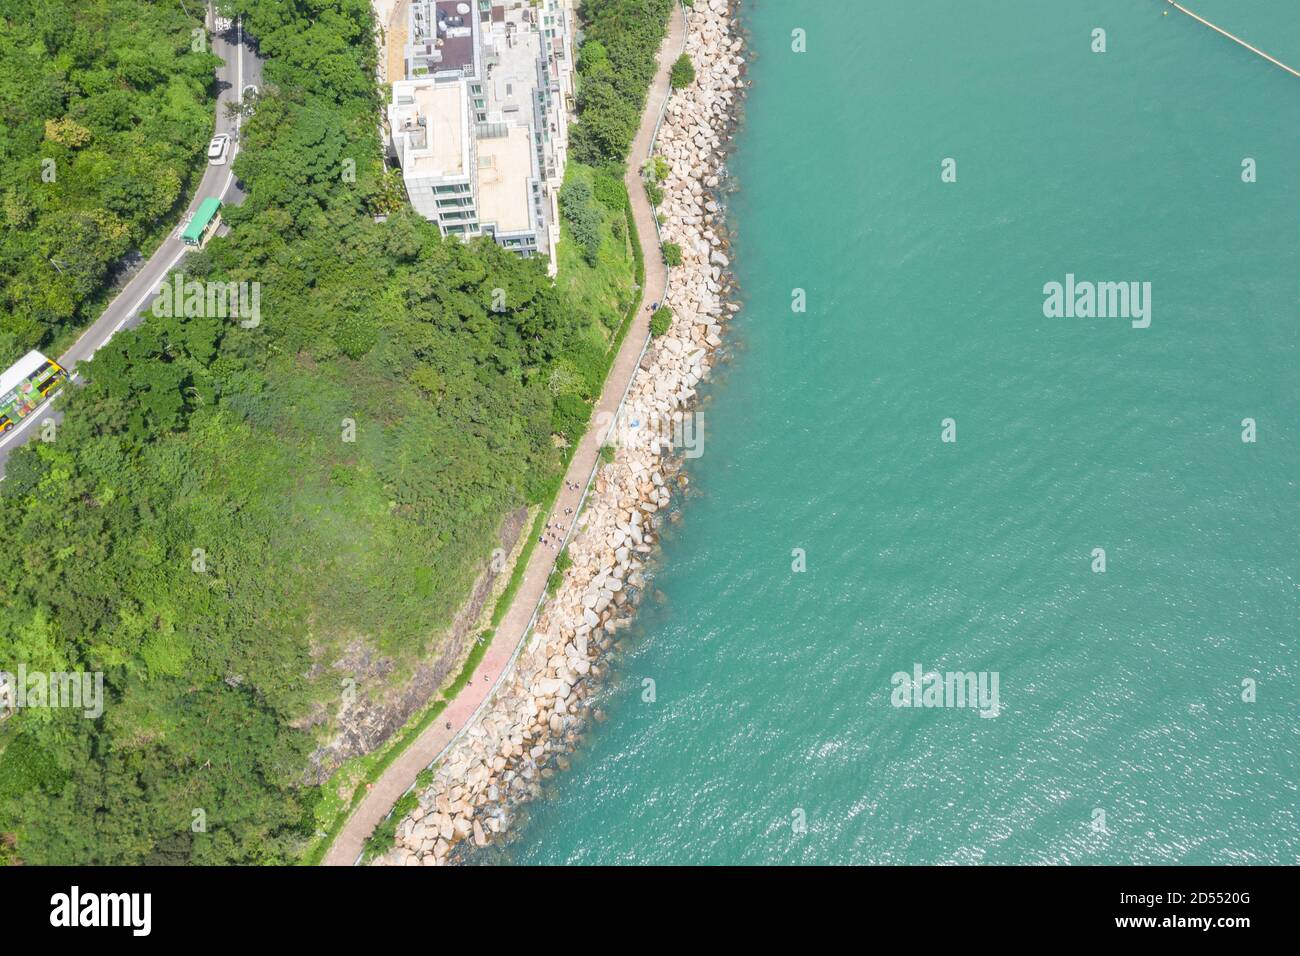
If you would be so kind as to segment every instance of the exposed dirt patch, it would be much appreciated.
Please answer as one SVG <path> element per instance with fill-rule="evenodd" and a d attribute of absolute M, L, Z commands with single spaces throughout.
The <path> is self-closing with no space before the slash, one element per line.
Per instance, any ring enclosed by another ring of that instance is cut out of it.
<path fill-rule="evenodd" d="M 391 658 L 378 654 L 360 637 L 349 644 L 342 657 L 331 663 L 331 670 L 354 677 L 357 682 L 357 699 L 337 716 L 338 729 L 332 740 L 312 753 L 306 777 L 309 783 L 321 784 L 346 760 L 373 751 L 404 726 L 413 714 L 425 706 L 461 666 L 478 634 L 478 626 L 502 576 L 510 574 L 510 563 L 495 571 L 490 561 L 477 579 L 468 600 L 459 611 L 449 631 L 439 643 L 434 656 L 418 665 L 408 680 L 398 687 L 387 686 L 396 664 Z M 528 508 L 522 507 L 507 514 L 496 536 L 500 547 L 508 554 L 514 551 L 527 522 Z M 313 715 L 312 723 L 317 723 L 323 715 Z"/>

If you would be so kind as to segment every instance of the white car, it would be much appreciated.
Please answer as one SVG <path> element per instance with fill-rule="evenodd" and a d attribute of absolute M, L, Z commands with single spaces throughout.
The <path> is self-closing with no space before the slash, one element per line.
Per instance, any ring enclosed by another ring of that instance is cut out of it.
<path fill-rule="evenodd" d="M 224 165 L 227 161 L 227 154 L 229 146 L 229 137 L 223 133 L 214 137 L 209 144 L 207 155 L 209 160 L 210 165 Z"/>

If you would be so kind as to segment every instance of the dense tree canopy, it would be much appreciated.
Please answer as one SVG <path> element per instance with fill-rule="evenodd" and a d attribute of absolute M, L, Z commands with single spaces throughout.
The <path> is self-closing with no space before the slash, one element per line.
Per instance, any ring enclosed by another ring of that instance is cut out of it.
<path fill-rule="evenodd" d="M 656 56 L 665 33 L 666 21 L 674 0 L 583 0 L 580 10 L 585 26 L 584 42 L 578 57 L 578 99 L 579 119 L 572 132 L 572 153 L 577 160 L 595 166 L 624 161 L 637 130 L 647 91 L 657 68 Z"/>
<path fill-rule="evenodd" d="M 191 32 L 201 24 L 177 3 L 143 3 L 138 0 L 0 0 L 0 249 L 0 367 L 8 366 L 22 351 L 42 345 L 75 328 L 121 258 L 174 221 L 174 210 L 202 157 L 211 129 L 212 75 L 218 61 L 205 47 L 195 51 Z"/>

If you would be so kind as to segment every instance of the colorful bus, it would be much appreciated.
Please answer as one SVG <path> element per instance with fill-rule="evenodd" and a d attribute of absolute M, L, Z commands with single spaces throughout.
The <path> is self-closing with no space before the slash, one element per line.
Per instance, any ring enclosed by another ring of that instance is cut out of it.
<path fill-rule="evenodd" d="M 194 247 L 202 247 L 215 232 L 219 226 L 221 221 L 220 210 L 222 205 L 220 200 L 214 197 L 208 197 L 201 202 L 182 234 L 182 240 L 186 245 Z"/>
<path fill-rule="evenodd" d="M 35 410 L 55 393 L 68 378 L 66 370 L 34 349 L 0 375 L 0 433 L 7 432 Z"/>

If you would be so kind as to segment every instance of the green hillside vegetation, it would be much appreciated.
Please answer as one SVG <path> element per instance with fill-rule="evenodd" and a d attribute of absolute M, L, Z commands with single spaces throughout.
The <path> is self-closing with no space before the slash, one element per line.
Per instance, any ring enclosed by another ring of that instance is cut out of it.
<path fill-rule="evenodd" d="M 596 167 L 611 163 L 620 165 L 625 161 L 644 108 L 646 94 L 657 67 L 656 54 L 664 36 L 673 0 L 582 0 L 581 11 L 585 26 L 584 40 L 577 59 L 578 75 L 577 101 L 581 119 L 571 132 L 571 152 L 578 161 Z"/>
<path fill-rule="evenodd" d="M 558 248 L 559 273 L 558 284 L 568 294 L 570 301 L 586 315 L 598 317 L 607 335 L 614 336 L 634 302 L 633 275 L 634 241 L 629 225 L 627 193 L 618 168 L 597 170 L 570 160 L 561 193 L 561 224 L 562 240 Z"/>
<path fill-rule="evenodd" d="M 322 789 L 305 783 L 310 754 L 334 732 L 349 673 L 333 666 L 347 648 L 390 659 L 390 683 L 432 651 L 489 555 L 506 512 L 550 500 L 603 381 L 630 279 L 615 277 L 614 212 L 605 206 L 596 265 L 577 283 L 548 281 L 544 259 L 523 260 L 488 241 L 441 240 L 435 227 L 403 207 L 376 224 L 375 214 L 393 210 L 393 178 L 379 159 L 371 9 L 365 0 L 241 0 L 246 26 L 269 58 L 257 111 L 247 125 L 235 170 L 248 188 L 245 203 L 224 211 L 232 233 L 183 260 L 185 278 L 261 283 L 260 323 L 248 329 L 229 317 L 157 317 L 115 338 L 80 368 L 87 384 L 60 399 L 68 414 L 52 443 L 34 442 L 12 455 L 0 491 L 1 669 L 102 671 L 106 702 L 98 720 L 67 709 L 26 709 L 0 722 L 0 838 L 6 857 L 30 863 L 283 863 L 299 858 L 321 823 Z M 610 199 L 593 177 L 593 202 Z"/>
<path fill-rule="evenodd" d="M 115 265 L 131 250 L 150 247 L 168 230 L 202 160 L 212 126 L 213 72 L 220 60 L 207 51 L 193 51 L 191 31 L 200 26 L 201 4 L 191 5 L 196 17 L 188 16 L 180 4 L 157 4 L 123 0 L 0 0 L 0 251 L 0 367 L 7 367 L 25 350 L 40 346 L 54 351 L 90 318 Z"/>
<path fill-rule="evenodd" d="M 644 264 L 623 180 L 624 164 L 612 161 L 597 169 L 570 158 L 566 167 L 561 220 L 562 240 L 557 251 L 558 266 L 557 285 L 576 312 L 599 321 L 588 324 L 593 344 L 601 344 L 612 357 L 631 327 L 630 318 L 641 302 L 639 287 L 644 280 Z M 436 700 L 415 715 L 380 749 L 347 761 L 326 784 L 316 810 L 317 838 L 307 846 L 301 861 L 317 863 L 359 799 L 364 781 L 372 780 L 433 721 L 472 672 L 477 658 L 487 651 L 487 639 L 475 644 L 458 677 Z M 492 624 L 498 624 L 519 584 L 520 573 L 536 543 L 546 512 L 539 506 L 531 533 L 526 538 L 512 577 L 497 602 Z M 616 32 L 618 19 L 627 13 L 620 4 L 586 4 L 579 14 L 600 19 L 586 21 L 587 33 Z M 556 406 L 569 408 L 584 421 L 590 412 L 586 403 L 559 396 Z M 563 364 L 552 375 L 559 385 L 569 373 Z M 367 842 L 372 849 L 386 844 L 382 833 Z M 646 38 L 656 35 L 652 25 L 642 25 Z M 590 187 L 575 190 L 572 186 L 580 181 Z M 584 111 L 584 122 L 599 112 Z M 647 87 L 651 74 L 643 76 Z"/>
<path fill-rule="evenodd" d="M 12 457 L 0 493 L 0 573 L 9 586 L 0 615 L 0 660 L 24 662 L 30 670 L 102 670 L 108 700 L 99 721 L 61 710 L 27 710 L 5 721 L 6 754 L 0 761 L 0 829 L 14 832 L 26 862 L 273 862 L 291 859 L 312 826 L 315 788 L 301 786 L 308 756 L 340 705 L 342 675 L 327 666 L 356 639 L 408 666 L 448 624 L 493 545 L 493 533 L 507 510 L 543 498 L 560 480 L 564 444 L 577 438 L 608 364 L 600 333 L 550 285 L 542 261 L 524 261 L 485 240 L 468 246 L 440 239 L 434 226 L 407 212 L 373 223 L 385 192 L 374 121 L 373 53 L 367 4 L 267 3 L 251 6 L 246 23 L 269 57 L 266 88 L 235 168 L 250 190 L 244 206 L 226 212 L 233 233 L 184 261 L 185 277 L 261 282 L 261 323 L 248 329 L 229 319 L 151 317 L 137 332 L 118 334 L 83 371 L 88 384 L 69 395 L 57 442 L 33 444 Z M 196 809 L 206 815 L 205 833 L 191 830 Z M 496 289 L 504 290 L 504 311 L 492 312 Z M 345 419 L 355 423 L 355 441 L 345 441 Z"/>

